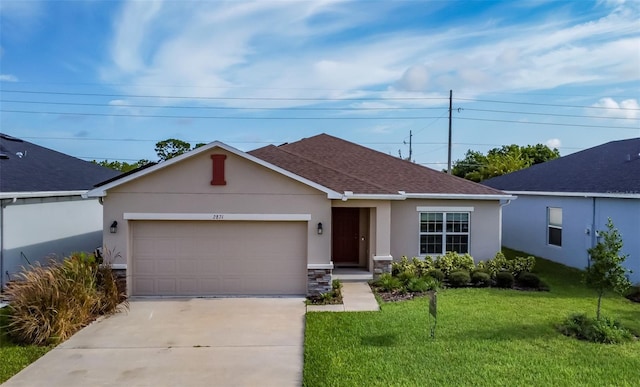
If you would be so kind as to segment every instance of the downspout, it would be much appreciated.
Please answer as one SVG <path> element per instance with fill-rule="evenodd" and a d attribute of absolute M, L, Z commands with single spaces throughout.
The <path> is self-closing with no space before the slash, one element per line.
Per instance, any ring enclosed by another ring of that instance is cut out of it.
<path fill-rule="evenodd" d="M 4 219 L 3 215 L 4 209 L 4 201 L 0 199 L 0 292 L 4 287 L 4 230 Z"/>
<path fill-rule="evenodd" d="M 502 251 L 502 246 L 503 226 L 503 213 L 502 209 L 510 204 L 512 200 L 511 199 L 507 199 L 505 203 L 500 203 L 500 209 L 499 230 L 499 251 Z"/>
<path fill-rule="evenodd" d="M 591 236 L 590 234 L 591 240 L 590 246 L 591 248 L 595 247 L 597 240 L 597 236 L 598 232 L 596 229 L 596 197 L 592 197 L 592 211 Z M 588 253 L 587 258 L 587 267 L 590 267 L 590 256 Z"/>

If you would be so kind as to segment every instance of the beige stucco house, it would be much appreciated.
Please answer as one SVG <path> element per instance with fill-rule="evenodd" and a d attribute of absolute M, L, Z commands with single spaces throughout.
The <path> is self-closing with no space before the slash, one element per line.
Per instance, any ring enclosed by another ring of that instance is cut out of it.
<path fill-rule="evenodd" d="M 104 183 L 88 193 L 88 197 L 99 197 L 104 206 L 104 247 L 116 253 L 115 267 L 126 268 L 128 293 L 135 296 L 264 295 L 313 294 L 330 289 L 333 268 L 352 267 L 372 273 L 388 270 L 391 261 L 403 255 L 414 256 L 439 255 L 449 250 L 472 254 L 476 259 L 488 259 L 501 249 L 501 207 L 513 197 L 502 192 L 375 151 L 322 133 L 294 143 L 265 147 L 246 153 L 220 142 L 214 142 L 175 158 Z"/>

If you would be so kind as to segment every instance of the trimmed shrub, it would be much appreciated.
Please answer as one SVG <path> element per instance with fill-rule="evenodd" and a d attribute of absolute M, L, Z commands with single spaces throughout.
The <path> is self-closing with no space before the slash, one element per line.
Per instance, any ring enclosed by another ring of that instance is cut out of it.
<path fill-rule="evenodd" d="M 432 269 L 433 267 L 433 262 L 431 258 L 432 257 L 426 256 L 422 259 L 415 257 L 412 258 L 412 261 L 415 268 L 416 275 L 419 277 L 423 277 L 427 275 L 428 271 Z"/>
<path fill-rule="evenodd" d="M 473 284 L 478 287 L 487 287 L 491 286 L 491 276 L 487 273 L 482 271 L 476 270 L 471 275 L 470 279 L 472 284 Z"/>
<path fill-rule="evenodd" d="M 100 266 L 93 256 L 85 253 L 75 253 L 70 257 L 66 258 L 61 262 L 51 261 L 49 266 L 33 265 L 18 275 L 19 280 L 11 283 L 6 292 L 10 300 L 8 332 L 16 341 L 27 344 L 43 345 L 62 342 L 100 315 L 114 313 L 124 297 L 118 292 L 114 276 L 109 265 Z"/>
<path fill-rule="evenodd" d="M 418 278 L 418 277 L 415 272 L 410 270 L 406 270 L 406 271 L 398 273 L 396 277 L 399 280 L 404 284 L 406 285 L 407 284 L 409 280 L 413 279 Z"/>
<path fill-rule="evenodd" d="M 406 256 L 402 256 L 400 260 L 401 261 L 396 261 L 392 262 L 391 266 L 391 270 L 393 275 L 396 276 L 400 273 L 403 273 L 409 271 L 416 273 L 416 266 L 411 262 L 409 262 L 409 260 Z"/>
<path fill-rule="evenodd" d="M 502 271 L 508 271 L 515 277 L 519 276 L 520 273 L 525 272 L 531 272 L 535 264 L 535 258 L 531 256 L 525 258 L 519 257 L 510 260 L 506 258 L 502 252 L 498 252 L 494 258 L 485 262 L 479 262 L 477 266 L 486 270 L 490 274 L 492 278 L 495 278 L 498 273 Z"/>
<path fill-rule="evenodd" d="M 462 287 L 467 286 L 470 281 L 470 277 L 469 272 L 468 272 L 464 270 L 459 270 L 451 273 L 448 278 L 449 282 L 449 284 L 453 287 Z"/>
<path fill-rule="evenodd" d="M 572 314 L 565 321 L 558 326 L 558 330 L 563 334 L 570 337 L 574 337 L 578 339 L 598 343 L 612 344 L 630 341 L 634 338 L 633 334 L 618 322 L 612 319 L 605 317 L 599 319 L 589 318 L 584 314 Z"/>
<path fill-rule="evenodd" d="M 496 286 L 500 288 L 512 288 L 514 283 L 514 278 L 513 274 L 507 271 L 502 271 L 498 273 L 497 273 L 495 278 L 496 282 Z"/>
<path fill-rule="evenodd" d="M 535 289 L 537 289 L 540 287 L 541 281 L 539 277 L 535 274 L 528 272 L 522 272 L 518 277 L 518 283 L 523 287 Z"/>
<path fill-rule="evenodd" d="M 442 272 L 447 278 L 454 269 L 453 265 L 454 259 L 453 255 L 446 253 L 448 254 L 437 256 L 434 261 L 434 267 L 442 271 Z"/>
<path fill-rule="evenodd" d="M 455 252 L 448 251 L 445 255 L 436 257 L 433 266 L 443 271 L 446 277 L 447 276 L 454 271 L 463 270 L 469 272 L 473 270 L 475 266 L 473 258 L 468 254 L 464 254 L 462 255 Z"/>
<path fill-rule="evenodd" d="M 394 277 L 389 273 L 383 273 L 374 281 L 374 285 L 380 288 L 385 291 L 391 291 L 400 290 L 402 287 L 402 283 L 398 278 Z"/>
<path fill-rule="evenodd" d="M 426 280 L 422 278 L 414 277 L 416 278 L 411 278 L 406 284 L 406 289 L 410 292 L 425 292 L 429 290 L 430 290 L 430 284 L 428 284 Z"/>
<path fill-rule="evenodd" d="M 472 256 L 468 254 L 460 254 L 453 252 L 451 253 L 454 256 L 453 261 L 454 270 L 464 270 L 470 272 L 474 270 L 475 264 Z"/>
<path fill-rule="evenodd" d="M 342 283 L 339 279 L 336 279 L 332 280 L 332 289 L 335 290 L 340 290 L 342 287 Z"/>
<path fill-rule="evenodd" d="M 427 276 L 432 278 L 438 281 L 439 282 L 443 282 L 445 277 L 444 273 L 439 269 L 432 269 L 427 272 Z"/>

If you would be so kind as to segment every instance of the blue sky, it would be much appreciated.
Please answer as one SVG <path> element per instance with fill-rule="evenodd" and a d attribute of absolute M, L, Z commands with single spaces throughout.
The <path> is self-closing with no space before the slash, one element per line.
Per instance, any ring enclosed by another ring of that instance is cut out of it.
<path fill-rule="evenodd" d="M 297 140 L 324 132 L 394 155 L 408 156 L 409 130 L 413 131 L 413 160 L 435 169 L 446 168 L 447 154 L 449 90 L 453 90 L 453 160 L 462 158 L 467 149 L 483 151 L 505 144 L 548 144 L 567 154 L 613 140 L 640 136 L 640 1 L 252 1 L 31 1 L 3 0 L 0 5 L 0 131 L 80 158 L 122 160 L 155 159 L 154 143 L 172 137 L 196 143 L 219 140 L 243 150 Z"/>

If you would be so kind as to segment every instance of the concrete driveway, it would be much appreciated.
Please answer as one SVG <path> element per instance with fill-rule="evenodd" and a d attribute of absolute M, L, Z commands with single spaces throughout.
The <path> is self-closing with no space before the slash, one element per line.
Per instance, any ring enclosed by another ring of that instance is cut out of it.
<path fill-rule="evenodd" d="M 211 299 L 183 299 L 137 300 L 131 302 L 129 311 L 117 314 L 90 325 L 9 380 L 3 386 L 268 386 L 300 386 L 302 382 L 304 323 L 305 306 L 302 298 L 215 298 Z"/>

